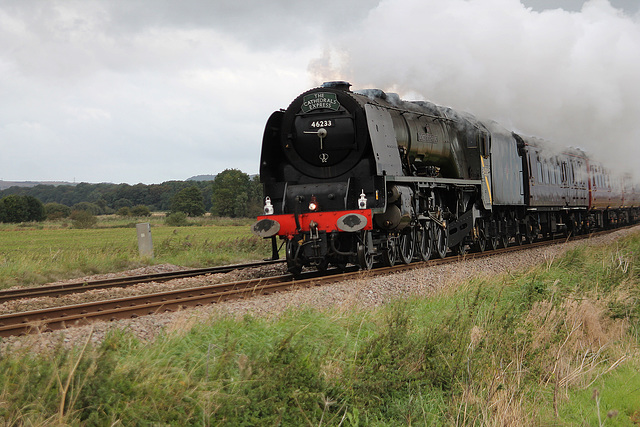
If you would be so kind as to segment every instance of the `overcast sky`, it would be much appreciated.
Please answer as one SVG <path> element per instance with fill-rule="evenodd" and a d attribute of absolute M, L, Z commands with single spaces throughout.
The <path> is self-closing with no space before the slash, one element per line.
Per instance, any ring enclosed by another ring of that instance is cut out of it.
<path fill-rule="evenodd" d="M 412 100 L 427 100 L 498 121 L 505 127 L 554 141 L 557 145 L 583 146 L 613 166 L 640 169 L 640 16 L 638 0 L 352 0 L 348 1 L 256 0 L 0 0 L 0 181 L 50 181 L 156 183 L 234 168 L 257 174 L 263 128 L 272 111 L 285 107 L 300 93 L 327 80 L 348 80 L 354 89 L 379 88 Z"/>

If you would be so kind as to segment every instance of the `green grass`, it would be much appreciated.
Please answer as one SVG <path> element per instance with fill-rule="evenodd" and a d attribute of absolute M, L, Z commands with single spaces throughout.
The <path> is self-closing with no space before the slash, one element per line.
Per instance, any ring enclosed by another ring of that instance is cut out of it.
<path fill-rule="evenodd" d="M 200 319 L 162 336 L 153 343 L 142 343 L 126 331 L 113 331 L 101 345 L 58 350 L 40 355 L 6 349 L 0 356 L 0 415 L 8 424 L 137 425 L 342 425 L 346 426 L 457 425 L 633 425 L 640 420 L 640 233 L 605 247 L 582 247 L 530 271 L 507 274 L 489 279 L 475 279 L 435 298 L 404 298 L 374 310 L 350 308 L 321 311 L 302 307 L 270 320 L 258 317 Z"/>
<path fill-rule="evenodd" d="M 270 255 L 270 244 L 252 235 L 249 229 L 250 220 L 204 219 L 191 220 L 192 227 L 167 227 L 158 218 L 150 223 L 154 249 L 154 258 L 139 257 L 135 224 L 131 219 L 112 217 L 100 220 L 98 229 L 75 229 L 66 227 L 64 222 L 15 226 L 3 225 L 0 229 L 0 289 L 15 285 L 29 285 L 99 273 L 114 272 L 146 265 L 168 263 L 190 267 L 212 266 L 265 258 Z M 150 222 L 147 218 L 139 222 Z"/>
<path fill-rule="evenodd" d="M 596 381 L 587 388 L 571 391 L 560 411 L 560 419 L 567 425 L 576 425 L 585 424 L 590 425 L 625 426 L 638 425 L 640 421 L 640 364 L 635 361 L 624 364 L 618 369 Z"/>

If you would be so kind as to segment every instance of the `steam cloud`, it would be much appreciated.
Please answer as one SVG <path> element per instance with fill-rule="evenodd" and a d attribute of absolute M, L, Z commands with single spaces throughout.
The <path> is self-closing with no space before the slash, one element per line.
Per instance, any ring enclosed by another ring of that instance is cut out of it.
<path fill-rule="evenodd" d="M 324 55 L 311 63 L 309 68 L 318 83 L 329 80 L 349 80 L 355 89 L 373 87 L 400 94 L 401 98 L 427 100 L 497 121 L 505 127 L 527 135 L 537 136 L 553 142 L 557 146 L 581 147 L 616 171 L 633 171 L 637 181 L 640 176 L 640 48 L 640 14 L 631 17 L 612 7 L 608 0 L 589 0 L 578 13 L 559 9 L 536 12 L 513 0 L 384 0 L 340 40 L 330 40 Z"/>

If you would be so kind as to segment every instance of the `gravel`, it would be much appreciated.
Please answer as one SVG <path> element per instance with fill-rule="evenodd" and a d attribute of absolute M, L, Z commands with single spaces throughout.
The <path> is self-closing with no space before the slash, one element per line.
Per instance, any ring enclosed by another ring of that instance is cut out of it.
<path fill-rule="evenodd" d="M 278 316 L 287 310 L 309 307 L 319 310 L 334 309 L 348 311 L 378 307 L 393 300 L 409 296 L 430 296 L 463 283 L 474 277 L 485 277 L 528 269 L 543 263 L 549 263 L 566 251 L 579 245 L 598 245 L 608 243 L 628 234 L 640 230 L 639 226 L 591 239 L 537 248 L 476 260 L 465 260 L 447 265 L 418 268 L 390 275 L 374 277 L 364 272 L 360 278 L 328 285 L 301 288 L 285 292 L 216 304 L 174 312 L 108 322 L 96 322 L 91 325 L 35 335 L 4 338 L 0 343 L 1 351 L 27 348 L 31 351 L 42 352 L 61 344 L 67 347 L 84 344 L 89 338 L 95 344 L 100 343 L 108 332 L 115 328 L 128 330 L 143 341 L 151 341 L 160 334 L 186 331 L 198 323 L 213 322 L 217 319 L 230 316 L 240 318 L 247 314 L 266 317 Z M 135 295 L 173 289 L 186 288 L 285 273 L 285 266 L 280 264 L 268 266 L 158 283 L 153 282 L 124 288 L 93 291 L 56 298 L 37 298 L 0 304 L 0 314 Z M 164 264 L 111 275 L 90 276 L 82 280 L 94 280 L 100 278 L 178 270 L 182 267 Z"/>

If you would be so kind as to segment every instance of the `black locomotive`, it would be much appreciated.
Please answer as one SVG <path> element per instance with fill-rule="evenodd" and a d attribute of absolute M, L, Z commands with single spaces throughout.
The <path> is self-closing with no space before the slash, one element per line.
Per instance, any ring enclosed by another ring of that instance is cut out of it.
<path fill-rule="evenodd" d="M 369 270 L 376 260 L 390 266 L 398 260 L 409 264 L 415 257 L 426 261 L 434 254 L 444 258 L 449 250 L 461 255 L 471 248 L 476 250 L 532 241 L 540 236 L 583 233 L 598 228 L 637 221 L 640 216 L 640 195 L 629 179 L 614 178 L 602 165 L 591 160 L 579 149 L 568 149 L 553 153 L 542 141 L 510 132 L 493 122 L 481 121 L 471 115 L 426 102 L 408 102 L 377 89 L 352 92 L 347 82 L 328 82 L 297 97 L 287 109 L 274 112 L 267 123 L 263 139 L 260 169 L 265 199 L 264 213 L 251 228 L 257 236 L 273 239 L 276 257 L 276 235 L 285 241 L 288 269 L 298 274 L 305 265 L 322 270 L 333 264 L 342 268 L 349 262 Z"/>

